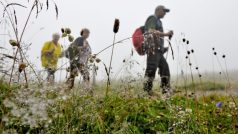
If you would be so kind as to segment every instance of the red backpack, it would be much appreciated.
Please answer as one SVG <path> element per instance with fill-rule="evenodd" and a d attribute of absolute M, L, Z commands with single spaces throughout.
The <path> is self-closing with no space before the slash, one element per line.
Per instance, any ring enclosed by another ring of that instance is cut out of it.
<path fill-rule="evenodd" d="M 135 49 L 139 55 L 145 55 L 145 51 L 143 50 L 144 36 L 145 28 L 146 27 L 142 26 L 138 28 L 137 28 L 133 34 L 132 37 L 133 45 Z"/>

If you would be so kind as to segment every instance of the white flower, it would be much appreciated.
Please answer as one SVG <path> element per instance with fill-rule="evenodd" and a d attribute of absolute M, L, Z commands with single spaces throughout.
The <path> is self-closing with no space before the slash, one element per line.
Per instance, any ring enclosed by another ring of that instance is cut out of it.
<path fill-rule="evenodd" d="M 229 102 L 229 108 L 235 108 L 236 106 L 237 105 L 233 102 Z"/>
<path fill-rule="evenodd" d="M 62 96 L 62 100 L 67 100 L 67 96 Z"/>
<path fill-rule="evenodd" d="M 15 103 L 14 103 L 8 99 L 5 99 L 3 102 L 4 106 L 8 108 L 11 108 L 16 107 Z"/>
<path fill-rule="evenodd" d="M 186 108 L 185 112 L 186 111 L 188 113 L 192 113 L 192 109 Z"/>
<path fill-rule="evenodd" d="M 5 122 L 9 122 L 9 118 L 7 116 L 3 116 L 5 117 L 2 117 L 2 121 Z"/>

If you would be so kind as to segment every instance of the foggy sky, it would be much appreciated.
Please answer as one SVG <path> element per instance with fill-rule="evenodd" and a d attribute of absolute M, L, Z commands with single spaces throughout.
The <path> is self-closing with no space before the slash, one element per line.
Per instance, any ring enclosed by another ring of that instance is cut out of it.
<path fill-rule="evenodd" d="M 228 69 L 233 70 L 238 68 L 238 64 L 236 59 L 238 56 L 238 39 L 237 35 L 238 27 L 238 7 L 237 9 L 238 1 L 236 0 L 165 0 L 99 0 L 56 0 L 59 10 L 59 18 L 56 20 L 54 8 L 51 2 L 50 8 L 47 12 L 43 11 L 39 16 L 37 21 L 33 15 L 23 40 L 27 43 L 32 43 L 31 50 L 29 51 L 30 59 L 36 65 L 38 69 L 42 69 L 41 67 L 40 60 L 36 58 L 39 57 L 41 48 L 44 42 L 50 40 L 53 32 L 60 32 L 61 27 L 68 27 L 72 29 L 74 37 L 78 37 L 82 28 L 86 27 L 90 29 L 91 33 L 88 40 L 94 53 L 96 53 L 112 43 L 113 35 L 112 29 L 114 20 L 116 18 L 120 19 L 120 28 L 115 40 L 119 40 L 131 36 L 137 27 L 144 25 L 146 18 L 154 13 L 154 10 L 157 5 L 164 5 L 172 10 L 162 20 L 165 31 L 173 30 L 175 34 L 172 43 L 175 54 L 175 60 L 173 60 L 170 52 L 168 56 L 168 61 L 172 74 L 177 74 L 177 66 L 181 71 L 181 68 L 185 68 L 186 64 L 185 59 L 185 47 L 181 43 L 181 39 L 184 37 L 190 41 L 189 49 L 195 49 L 195 56 L 192 61 L 194 65 L 198 65 L 202 71 L 212 71 L 212 47 L 215 47 L 218 53 L 219 59 L 223 53 L 227 55 Z M 123 59 L 129 57 L 133 47 L 130 39 L 115 47 L 115 54 L 113 60 L 113 72 L 117 72 L 122 66 Z M 18 9 L 19 21 L 20 24 L 25 21 L 26 13 L 30 9 Z M 98 56 L 108 65 L 109 64 L 109 60 L 111 49 Z M 135 54 L 133 58 L 137 60 L 141 65 L 145 67 L 146 57 Z M 99 72 L 99 77 L 104 77 L 105 75 L 104 69 L 101 65 Z M 66 48 L 69 44 L 69 41 L 61 39 L 60 41 Z M 214 59 L 215 69 L 219 71 L 219 67 Z M 59 60 L 59 65 L 67 61 L 66 59 Z M 0 38 L 0 44 L 4 43 L 4 39 L 2 35 Z M 142 67 L 138 67 L 138 72 L 143 73 Z M 3 27 L 1 23 L 1 28 L 0 35 L 3 31 Z M 178 60 L 178 55 L 180 56 Z"/>

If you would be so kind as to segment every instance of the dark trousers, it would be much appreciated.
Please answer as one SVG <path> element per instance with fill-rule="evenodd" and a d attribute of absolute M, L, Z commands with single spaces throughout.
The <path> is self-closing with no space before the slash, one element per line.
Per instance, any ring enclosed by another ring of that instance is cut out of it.
<path fill-rule="evenodd" d="M 52 76 L 54 82 L 55 76 L 56 75 L 54 75 L 56 71 L 55 69 L 47 68 L 46 67 L 47 75 L 47 80 L 48 82 L 51 76 Z"/>
<path fill-rule="evenodd" d="M 145 75 L 146 80 L 144 84 L 144 89 L 145 91 L 149 91 L 152 90 L 153 84 L 153 80 L 154 80 L 157 68 L 159 68 L 159 72 L 161 79 L 161 88 L 164 90 L 170 88 L 170 72 L 168 64 L 166 60 L 163 55 L 163 54 L 160 50 L 156 50 L 154 54 L 147 54 L 147 64 L 146 68 Z"/>
<path fill-rule="evenodd" d="M 72 61 L 70 64 L 70 75 L 67 81 L 68 84 L 69 82 L 69 87 L 70 89 L 74 87 L 74 85 L 75 77 L 78 76 L 78 72 L 79 70 L 82 76 L 83 76 L 83 80 L 85 81 L 89 81 L 90 80 L 90 76 L 89 75 L 91 74 L 89 74 L 87 66 L 80 64 L 79 61 L 75 60 L 76 61 Z"/>

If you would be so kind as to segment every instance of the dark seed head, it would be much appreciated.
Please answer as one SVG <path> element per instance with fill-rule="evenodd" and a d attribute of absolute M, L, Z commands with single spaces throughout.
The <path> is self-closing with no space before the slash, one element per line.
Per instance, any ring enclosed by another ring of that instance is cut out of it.
<path fill-rule="evenodd" d="M 213 46 L 212 50 L 214 51 L 215 49 Z"/>
<path fill-rule="evenodd" d="M 190 51 L 187 51 L 187 54 L 190 55 Z"/>
<path fill-rule="evenodd" d="M 114 23 L 113 32 L 116 33 L 118 32 L 120 23 L 119 20 L 120 19 L 115 19 Z"/>
<path fill-rule="evenodd" d="M 65 32 L 64 28 L 61 28 L 61 32 L 64 33 L 65 33 Z"/>
<path fill-rule="evenodd" d="M 222 73 L 223 72 L 219 72 L 220 76 Z"/>
<path fill-rule="evenodd" d="M 188 59 L 188 56 L 184 57 L 187 59 Z"/>
<path fill-rule="evenodd" d="M 192 63 L 189 63 L 189 66 L 192 66 Z"/>
<path fill-rule="evenodd" d="M 200 73 L 199 75 L 200 79 L 202 76 Z"/>
<path fill-rule="evenodd" d="M 188 39 L 186 43 L 187 43 L 188 46 L 189 42 Z"/>
<path fill-rule="evenodd" d="M 227 56 L 225 55 L 221 56 L 224 58 Z"/>
<path fill-rule="evenodd" d="M 191 52 L 194 53 L 194 50 L 192 48 Z"/>
<path fill-rule="evenodd" d="M 198 67 L 196 67 L 196 70 L 198 70 Z"/>
<path fill-rule="evenodd" d="M 214 52 L 214 55 L 217 55 L 217 52 Z"/>
<path fill-rule="evenodd" d="M 182 42 L 186 42 L 186 39 L 185 38 L 181 39 L 184 41 Z"/>

